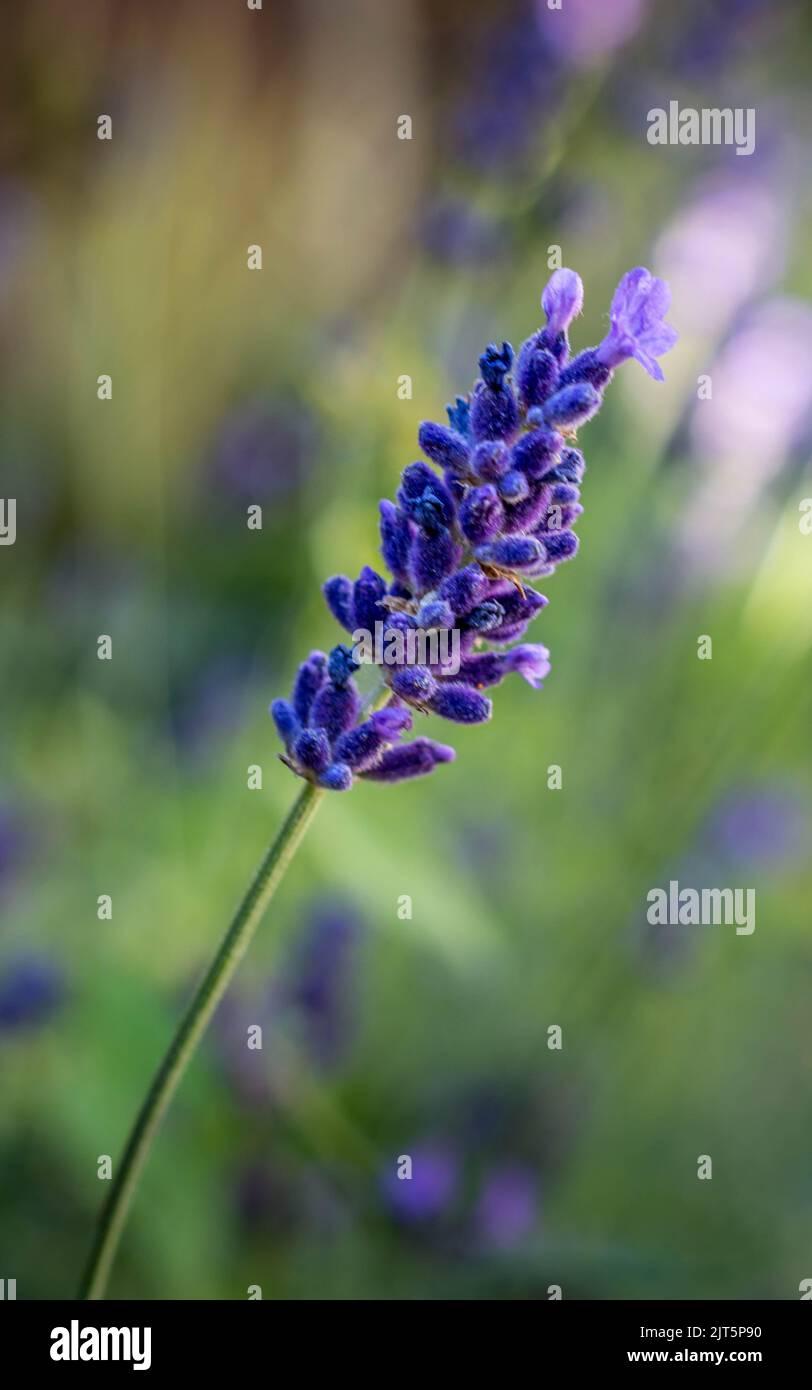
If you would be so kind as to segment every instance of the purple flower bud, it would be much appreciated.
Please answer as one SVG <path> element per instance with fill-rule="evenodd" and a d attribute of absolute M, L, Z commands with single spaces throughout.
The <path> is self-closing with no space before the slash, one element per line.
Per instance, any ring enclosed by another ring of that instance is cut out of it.
<path fill-rule="evenodd" d="M 470 434 L 470 408 L 468 399 L 457 395 L 454 405 L 448 404 L 446 410 L 451 428 L 464 438 L 468 438 Z"/>
<path fill-rule="evenodd" d="M 488 590 L 488 581 L 478 564 L 470 564 L 443 582 L 439 591 L 439 596 L 447 601 L 458 616 L 468 612 Z"/>
<path fill-rule="evenodd" d="M 410 743 L 398 745 L 387 750 L 373 768 L 363 774 L 365 780 L 385 782 L 394 782 L 430 774 L 438 764 L 453 761 L 456 755 L 454 749 L 426 738 L 418 738 Z"/>
<path fill-rule="evenodd" d="M 532 480 L 540 479 L 560 456 L 564 443 L 563 437 L 555 431 L 545 428 L 540 428 L 524 434 L 513 447 L 512 454 L 513 467 L 523 472 Z"/>
<path fill-rule="evenodd" d="M 583 423 L 597 413 L 602 403 L 602 397 L 590 384 L 583 382 L 559 390 L 547 403 L 544 408 L 544 414 L 547 424 L 572 428 Z"/>
<path fill-rule="evenodd" d="M 544 533 L 544 548 L 550 563 L 557 564 L 573 558 L 579 547 L 578 536 L 570 530 L 563 530 Z"/>
<path fill-rule="evenodd" d="M 334 576 L 326 581 L 323 587 L 323 593 L 329 608 L 333 616 L 348 632 L 352 632 L 355 628 L 353 598 L 353 588 L 352 581 L 345 576 Z"/>
<path fill-rule="evenodd" d="M 318 728 L 303 730 L 295 741 L 293 748 L 294 758 L 300 767 L 318 774 L 325 772 L 330 762 L 330 747 L 325 730 Z"/>
<path fill-rule="evenodd" d="M 536 337 L 525 344 L 520 354 L 517 370 L 517 384 L 522 400 L 528 409 L 542 404 L 552 392 L 556 384 L 559 369 L 555 356 L 545 348 L 539 346 Z"/>
<path fill-rule="evenodd" d="M 384 562 L 393 575 L 404 583 L 408 581 L 408 563 L 413 534 L 413 527 L 408 516 L 390 501 L 385 499 L 380 502 L 380 518 L 381 552 Z"/>
<path fill-rule="evenodd" d="M 501 349 L 494 344 L 489 344 L 479 360 L 479 364 L 482 378 L 485 384 L 490 390 L 495 392 L 502 389 L 505 377 L 510 370 L 513 362 L 513 349 L 509 343 L 503 342 Z"/>
<path fill-rule="evenodd" d="M 294 741 L 301 729 L 301 724 L 291 705 L 285 700 L 280 698 L 273 701 L 270 707 L 270 712 L 273 718 L 280 740 L 287 748 Z"/>
<path fill-rule="evenodd" d="M 495 487 L 491 483 L 469 490 L 460 508 L 459 518 L 461 530 L 471 544 L 476 544 L 486 541 L 500 530 L 504 519 L 504 508 Z"/>
<path fill-rule="evenodd" d="M 343 644 L 338 644 L 331 651 L 328 658 L 328 673 L 330 681 L 337 686 L 345 684 L 360 667 L 349 647 Z M 313 716 L 312 722 L 316 724 L 322 722 Z"/>
<path fill-rule="evenodd" d="M 546 542 L 547 535 L 567 530 L 583 512 L 583 507 L 576 503 L 566 503 L 552 502 L 540 524 L 533 533 Z"/>
<path fill-rule="evenodd" d="M 495 482 L 509 471 L 511 464 L 511 456 L 510 451 L 502 439 L 484 441 L 477 445 L 471 457 L 471 469 L 475 476 L 484 480 Z"/>
<path fill-rule="evenodd" d="M 670 305 L 670 291 L 666 283 L 641 266 L 630 271 L 621 279 L 613 298 L 610 313 L 610 332 L 595 351 L 597 359 L 607 367 L 613 368 L 633 356 L 655 380 L 663 380 L 663 374 L 656 359 L 670 350 L 677 341 L 678 335 L 673 327 L 664 321 Z"/>
<path fill-rule="evenodd" d="M 545 482 L 562 481 L 578 484 L 582 481 L 586 468 L 582 453 L 577 448 L 567 448 L 563 452 L 559 463 L 544 478 Z"/>
<path fill-rule="evenodd" d="M 468 612 L 462 620 L 464 630 L 471 631 L 484 635 L 498 628 L 505 622 L 505 609 L 498 599 L 488 598 Z"/>
<path fill-rule="evenodd" d="M 469 454 L 469 446 L 467 440 L 455 430 L 429 421 L 425 421 L 420 425 L 418 437 L 420 446 L 429 459 L 445 470 L 446 469 L 455 475 L 465 476 L 468 470 Z"/>
<path fill-rule="evenodd" d="M 353 782 L 352 772 L 347 764 L 339 763 L 333 763 L 317 779 L 320 785 L 329 790 L 338 791 L 345 791 L 351 789 Z"/>
<path fill-rule="evenodd" d="M 587 382 L 597 390 L 602 390 L 607 385 L 613 374 L 612 370 L 599 360 L 596 347 L 585 350 L 570 362 L 562 372 L 558 383 L 560 388 L 580 382 Z"/>
<path fill-rule="evenodd" d="M 411 712 L 407 709 L 393 705 L 389 705 L 371 716 L 370 722 L 381 738 L 387 742 L 391 742 L 398 738 L 402 732 L 410 730 L 413 723 Z"/>
<path fill-rule="evenodd" d="M 501 538 L 477 548 L 476 557 L 480 563 L 496 569 L 509 571 L 527 569 L 545 561 L 545 549 L 536 538 L 523 536 L 510 536 Z"/>
<path fill-rule="evenodd" d="M 427 667 L 414 666 L 395 669 L 391 679 L 391 688 L 400 698 L 419 707 L 423 707 L 430 700 L 437 688 L 435 680 Z"/>
<path fill-rule="evenodd" d="M 398 498 L 404 510 L 420 525 L 429 531 L 441 527 L 450 527 L 453 523 L 455 512 L 453 499 L 446 485 L 429 466 L 422 462 L 410 464 L 403 470 Z"/>
<path fill-rule="evenodd" d="M 311 713 L 311 720 L 313 725 L 324 730 L 331 745 L 336 738 L 354 725 L 360 709 L 360 701 L 354 682 L 349 680 L 339 685 L 329 682 L 322 687 L 314 702 Z"/>
<path fill-rule="evenodd" d="M 545 513 L 549 503 L 552 489 L 545 483 L 531 480 L 527 497 L 507 509 L 504 531 L 508 534 L 519 532 L 531 532 Z"/>
<path fill-rule="evenodd" d="M 461 662 L 458 681 L 478 689 L 498 685 L 506 673 L 506 654 L 489 651 L 469 655 Z"/>
<path fill-rule="evenodd" d="M 418 612 L 416 620 L 416 626 L 426 631 L 434 629 L 448 629 L 454 627 L 455 615 L 453 610 L 447 601 L 439 599 L 432 599 L 422 604 Z"/>
<path fill-rule="evenodd" d="M 573 318 L 581 313 L 583 302 L 583 285 L 577 273 L 569 269 L 561 268 L 553 273 L 542 294 L 541 304 L 547 318 L 547 333 L 553 336 L 566 332 Z"/>
<path fill-rule="evenodd" d="M 353 587 L 354 629 L 362 629 L 374 633 L 376 622 L 384 620 L 387 612 L 380 605 L 380 600 L 386 595 L 386 582 L 370 567 L 365 565 Z"/>
<path fill-rule="evenodd" d="M 498 485 L 499 494 L 505 503 L 514 505 L 523 500 L 529 495 L 530 487 L 527 476 L 517 469 L 513 469 L 502 478 Z"/>
<path fill-rule="evenodd" d="M 375 763 L 383 750 L 386 741 L 370 720 L 359 725 L 344 734 L 336 741 L 334 749 L 335 756 L 354 771 L 359 772 L 364 770 Z"/>
<path fill-rule="evenodd" d="M 541 644 L 527 644 L 516 647 L 506 654 L 506 666 L 508 671 L 517 673 L 534 688 L 539 688 L 542 680 L 550 672 L 549 650 Z"/>
<path fill-rule="evenodd" d="M 492 702 L 465 684 L 455 681 L 450 681 L 438 686 L 434 694 L 428 702 L 432 711 L 440 716 L 461 724 L 479 724 L 489 720 L 492 713 Z"/>
<path fill-rule="evenodd" d="M 501 626 L 488 634 L 492 641 L 506 641 L 504 630 L 521 625 L 521 631 L 547 605 L 548 601 L 545 596 L 532 589 L 527 589 L 523 594 L 514 588 L 512 593 L 504 596 L 498 600 L 504 615 Z"/>
<path fill-rule="evenodd" d="M 412 718 L 409 711 L 395 706 L 388 706 L 382 710 L 375 713 L 366 721 L 345 733 L 337 741 L 334 748 L 334 755 L 356 772 L 364 772 L 377 763 L 387 744 L 395 741 L 402 732 L 411 728 Z"/>
<path fill-rule="evenodd" d="M 518 407 L 514 396 L 509 386 L 497 391 L 490 390 L 483 382 L 479 382 L 474 391 L 471 407 L 471 424 L 474 437 L 479 441 L 512 437 L 518 425 Z"/>
<path fill-rule="evenodd" d="M 461 553 L 459 547 L 455 544 L 449 531 L 442 529 L 435 534 L 428 534 L 423 531 L 418 532 L 413 542 L 410 560 L 410 570 L 415 592 L 420 595 L 437 588 L 447 576 L 451 574 L 458 563 Z"/>
<path fill-rule="evenodd" d="M 300 667 L 294 684 L 293 695 L 293 705 L 296 714 L 302 724 L 307 723 L 312 705 L 317 693 L 327 678 L 327 656 L 322 652 L 317 650 L 312 652 L 308 658 Z"/>

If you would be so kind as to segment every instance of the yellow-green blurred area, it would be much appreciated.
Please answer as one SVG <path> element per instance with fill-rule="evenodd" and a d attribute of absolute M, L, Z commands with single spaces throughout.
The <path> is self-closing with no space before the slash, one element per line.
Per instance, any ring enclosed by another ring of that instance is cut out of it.
<path fill-rule="evenodd" d="M 812 305 L 808 6 L 775 0 L 578 0 L 494 3 L 380 0 L 47 3 L 4 11 L 0 211 L 0 495 L 16 500 L 16 542 L 0 547 L 3 708 L 0 774 L 0 1277 L 17 1279 L 18 1298 L 71 1297 L 113 1163 L 183 1005 L 294 792 L 266 709 L 310 650 L 342 640 L 320 597 L 324 578 L 378 562 L 377 504 L 417 454 L 417 426 L 471 387 L 486 342 L 521 342 L 540 322 L 539 296 L 559 251 L 586 283 L 576 350 L 600 340 L 619 276 L 640 263 L 670 281 L 679 340 L 658 386 L 633 361 L 618 372 L 601 415 L 578 434 L 587 462 L 579 558 L 542 585 L 551 602 L 529 636 L 550 646 L 553 670 L 541 692 L 509 679 L 485 728 L 430 727 L 459 757 L 428 780 L 392 787 L 363 784 L 327 799 L 160 1134 L 126 1231 L 110 1292 L 118 1298 L 316 1298 L 546 1298 L 554 1285 L 568 1298 L 794 1299 L 812 1273 L 810 771 Z M 669 884 L 755 890 L 755 928 L 648 925 L 647 893 Z M 757 147 L 649 145 L 646 113 L 674 99 L 684 107 L 754 109 Z"/>

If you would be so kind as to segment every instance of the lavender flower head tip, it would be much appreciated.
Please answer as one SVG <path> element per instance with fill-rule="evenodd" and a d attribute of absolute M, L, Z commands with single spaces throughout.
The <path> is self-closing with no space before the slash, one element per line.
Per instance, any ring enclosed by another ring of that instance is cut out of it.
<path fill-rule="evenodd" d="M 540 688 L 542 680 L 549 674 L 551 668 L 548 649 L 540 644 L 524 644 L 513 648 L 508 655 L 508 666 L 509 670 L 518 674 L 530 685 L 536 689 Z"/>
<path fill-rule="evenodd" d="M 610 313 L 610 332 L 596 350 L 597 359 L 611 369 L 630 358 L 637 360 L 654 379 L 660 381 L 664 379 L 662 371 L 656 359 L 670 350 L 676 343 L 678 335 L 674 327 L 664 321 L 670 306 L 671 296 L 668 285 L 643 267 L 637 267 L 622 277 L 613 297 Z"/>
<path fill-rule="evenodd" d="M 583 304 L 583 286 L 580 276 L 572 269 L 562 268 L 555 271 L 548 282 L 542 294 L 541 305 L 547 317 L 548 331 L 553 337 L 566 330 L 573 319 L 581 313 Z"/>

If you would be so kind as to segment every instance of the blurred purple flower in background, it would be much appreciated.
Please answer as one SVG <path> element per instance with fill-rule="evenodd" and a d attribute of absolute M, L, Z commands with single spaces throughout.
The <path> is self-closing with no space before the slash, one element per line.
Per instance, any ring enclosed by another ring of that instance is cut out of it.
<path fill-rule="evenodd" d="M 0 968 L 0 1033 L 8 1033 L 37 1026 L 48 1020 L 64 1000 L 66 993 L 64 978 L 59 968 L 53 963 L 33 954 L 24 954 L 13 959 Z"/>
<path fill-rule="evenodd" d="M 358 976 L 358 956 L 365 929 L 362 914 L 349 899 L 326 898 L 313 902 L 305 911 L 302 926 L 288 961 L 258 989 L 230 994 L 220 1003 L 214 1018 L 214 1040 L 230 1081 L 241 1100 L 250 1106 L 267 1101 L 278 1084 L 286 1085 L 295 1074 L 296 1055 L 288 1046 L 280 1050 L 276 1041 L 300 1043 L 310 1064 L 325 1072 L 341 1064 L 352 1041 L 354 1021 L 357 1017 L 356 983 Z M 263 1028 L 263 1049 L 247 1047 L 248 1028 L 257 1025 Z"/>
<path fill-rule="evenodd" d="M 537 1215 L 537 1179 L 531 1170 L 520 1164 L 512 1163 L 503 1165 L 490 1171 L 485 1178 L 477 1198 L 474 1216 L 474 1225 L 478 1241 L 488 1249 L 507 1250 L 518 1244 L 533 1228 Z"/>
<path fill-rule="evenodd" d="M 705 459 L 735 460 L 740 480 L 743 473 L 767 481 L 781 464 L 808 424 L 812 410 L 812 375 L 808 369 L 812 353 L 812 310 L 806 302 L 778 297 L 755 308 L 736 331 L 712 366 L 713 400 L 700 402 L 693 413 L 692 438 L 696 452 Z"/>
<path fill-rule="evenodd" d="M 712 399 L 697 401 L 690 424 L 691 447 L 703 471 L 700 481 L 689 501 L 679 529 L 678 544 L 684 573 L 698 577 L 752 561 L 737 544 L 743 526 L 754 517 L 761 497 L 793 452 L 804 440 L 812 419 L 812 376 L 807 365 L 812 357 L 812 309 L 804 302 L 781 298 L 768 301 L 752 310 L 708 369 L 712 379 Z"/>
<path fill-rule="evenodd" d="M 422 244 L 429 255 L 440 261 L 461 266 L 492 264 L 506 255 L 506 230 L 494 218 L 480 211 L 461 197 L 447 196 L 434 200 L 424 212 L 421 227 Z"/>
<path fill-rule="evenodd" d="M 502 14 L 490 25 L 470 61 L 470 75 L 464 95 L 452 116 L 451 140 L 457 155 L 472 168 L 505 174 L 522 161 L 534 137 L 540 132 L 543 113 L 555 107 L 561 93 L 556 78 L 556 64 L 543 38 L 530 5 L 521 5 L 517 13 L 506 19 Z"/>
<path fill-rule="evenodd" d="M 220 427 L 211 453 L 210 472 L 215 485 L 240 504 L 260 503 L 295 491 L 306 476 L 318 446 L 318 433 L 314 417 L 299 402 L 259 399 L 248 402 L 230 413 Z"/>
<path fill-rule="evenodd" d="M 239 726 L 249 693 L 249 664 L 243 650 L 221 653 L 201 667 L 189 672 L 183 683 L 184 689 L 172 702 L 170 713 L 173 736 L 180 751 L 189 756 L 213 754 L 216 750 L 216 740 L 229 734 Z"/>
<path fill-rule="evenodd" d="M 295 1011 L 308 1052 L 313 1062 L 323 1069 L 335 1066 L 344 1056 L 351 1040 L 354 1011 L 354 987 L 357 977 L 357 954 L 365 927 L 358 911 L 349 901 L 324 900 L 311 908 L 282 987 L 282 1000 Z"/>
<path fill-rule="evenodd" d="M 0 803 L 0 899 L 21 872 L 28 857 L 31 837 L 28 825 L 18 812 L 10 806 Z"/>
<path fill-rule="evenodd" d="M 709 5 L 706 0 L 694 0 L 692 8 L 682 0 L 679 12 L 689 11 L 675 32 L 667 54 L 668 64 L 687 79 L 705 79 L 716 74 L 737 57 L 747 53 L 758 40 L 758 25 L 776 6 L 776 0 L 725 0 Z"/>
<path fill-rule="evenodd" d="M 715 173 L 700 180 L 686 205 L 678 212 L 658 240 L 655 257 L 671 287 L 674 301 L 679 305 L 680 323 L 712 341 L 744 303 L 780 278 L 784 260 L 783 250 L 787 217 L 786 201 L 766 179 L 748 170 L 742 176 L 737 169 L 736 177 Z"/>
<path fill-rule="evenodd" d="M 547 0 L 535 0 L 538 23 L 550 48 L 563 62 L 576 67 L 588 67 L 607 57 L 634 37 L 646 12 L 647 0 L 565 0 L 560 9 L 551 9 Z"/>
<path fill-rule="evenodd" d="M 408 1152 L 412 1162 L 412 1174 L 410 1178 L 398 1178 L 396 1164 L 390 1163 L 381 1178 L 381 1189 L 384 1200 L 395 1218 L 406 1223 L 418 1223 L 429 1220 L 446 1211 L 453 1201 L 457 1192 L 459 1171 L 458 1161 L 451 1148 L 427 1143 L 410 1148 Z"/>
<path fill-rule="evenodd" d="M 783 787 L 767 785 L 743 788 L 728 795 L 712 814 L 705 833 L 712 850 L 724 856 L 733 864 L 746 868 L 770 869 L 785 865 L 804 854 L 808 838 L 809 810 L 797 794 Z"/>

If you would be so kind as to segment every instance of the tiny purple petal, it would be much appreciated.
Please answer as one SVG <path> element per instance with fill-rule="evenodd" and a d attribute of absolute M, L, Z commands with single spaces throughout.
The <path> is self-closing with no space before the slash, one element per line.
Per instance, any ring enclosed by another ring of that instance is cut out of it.
<path fill-rule="evenodd" d="M 539 688 L 542 680 L 550 672 L 549 650 L 541 644 L 527 644 L 515 647 L 507 654 L 506 659 L 507 670 L 517 673 L 534 688 Z"/>

